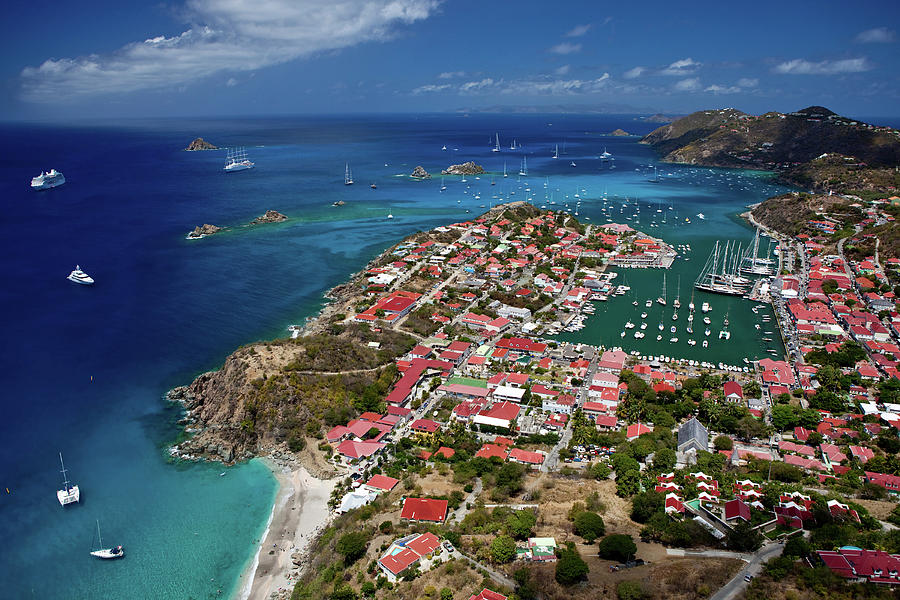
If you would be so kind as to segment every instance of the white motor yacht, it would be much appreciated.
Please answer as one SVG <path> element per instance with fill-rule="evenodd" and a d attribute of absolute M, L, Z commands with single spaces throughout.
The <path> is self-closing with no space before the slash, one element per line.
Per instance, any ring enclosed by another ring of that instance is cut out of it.
<path fill-rule="evenodd" d="M 94 279 L 92 278 L 80 268 L 80 265 L 76 265 L 76 268 L 68 275 L 67 279 L 75 283 L 83 285 L 90 285 L 94 284 Z"/>

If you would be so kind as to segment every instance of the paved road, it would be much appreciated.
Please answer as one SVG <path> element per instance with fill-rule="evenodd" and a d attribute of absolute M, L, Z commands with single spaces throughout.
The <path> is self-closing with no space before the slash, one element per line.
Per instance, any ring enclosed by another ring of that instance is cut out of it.
<path fill-rule="evenodd" d="M 755 576 L 761 571 L 763 563 L 776 556 L 780 555 L 785 545 L 776 543 L 764 546 L 750 558 L 749 563 L 745 568 L 738 572 L 738 574 L 710 598 L 710 600 L 731 600 L 744 591 L 749 584 L 743 578 L 749 574 Z"/>
<path fill-rule="evenodd" d="M 478 569 L 484 569 L 492 579 L 499 584 L 511 589 L 516 589 L 517 585 L 514 581 L 508 578 L 504 575 L 496 571 L 490 567 L 473 559 L 457 550 L 453 555 L 467 561 Z"/>

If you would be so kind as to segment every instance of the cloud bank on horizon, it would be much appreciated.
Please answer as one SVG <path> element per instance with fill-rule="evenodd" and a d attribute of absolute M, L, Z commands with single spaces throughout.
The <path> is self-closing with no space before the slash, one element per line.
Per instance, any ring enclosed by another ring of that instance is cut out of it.
<path fill-rule="evenodd" d="M 129 44 L 112 53 L 104 55 L 93 54 L 74 58 L 49 59 L 36 67 L 25 67 L 21 73 L 23 99 L 34 102 L 58 102 L 64 98 L 77 98 L 180 86 L 223 72 L 246 72 L 367 42 L 390 40 L 396 26 L 427 19 L 437 10 L 441 0 L 333 0 L 326 4 L 315 0 L 189 0 L 185 10 L 193 24 L 179 36 L 157 36 Z"/>
<path fill-rule="evenodd" d="M 860 17 L 855 24 L 820 15 L 808 35 L 795 32 L 790 15 L 777 22 L 747 21 L 748 31 L 717 28 L 715 18 L 699 12 L 690 19 L 708 19 L 708 35 L 671 45 L 646 44 L 647 36 L 674 35 L 669 18 L 648 19 L 646 10 L 630 6 L 598 7 L 587 0 L 579 10 L 548 12 L 542 0 L 521 0 L 513 20 L 506 6 L 471 0 L 237 0 L 179 0 L 185 4 L 169 7 L 156 30 L 139 23 L 124 40 L 135 39 L 113 51 L 92 53 L 103 40 L 86 33 L 62 46 L 62 57 L 31 53 L 22 61 L 8 58 L 14 85 L 6 87 L 24 111 L 99 112 L 101 104 L 137 114 L 163 97 L 171 103 L 161 110 L 191 111 L 213 96 L 218 111 L 224 113 L 251 98 L 255 110 L 358 110 L 454 110 L 496 105 L 497 98 L 515 99 L 512 105 L 544 105 L 563 97 L 586 103 L 616 101 L 617 105 L 673 111 L 696 110 L 727 97 L 749 109 L 771 109 L 774 103 L 828 104 L 838 84 L 853 92 L 839 97 L 871 106 L 892 107 L 900 97 L 900 79 L 892 57 L 898 40 L 884 11 Z M 303 62 L 301 78 L 279 77 L 292 71 L 277 66 Z M 213 83 L 191 99 L 184 92 L 201 81 Z M 99 32 L 118 21 L 113 17 L 94 27 Z M 479 9 L 474 21 L 466 2 Z M 367 44 L 364 51 L 339 52 Z M 265 97 L 271 90 L 282 102 Z M 778 43 L 759 35 L 771 33 Z M 135 92 L 154 92 L 143 99 Z"/>

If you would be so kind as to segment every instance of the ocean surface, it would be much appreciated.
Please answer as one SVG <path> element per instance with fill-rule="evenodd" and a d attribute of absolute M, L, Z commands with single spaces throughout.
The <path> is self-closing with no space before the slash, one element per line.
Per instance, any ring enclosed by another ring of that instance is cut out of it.
<path fill-rule="evenodd" d="M 399 116 L 133 121 L 68 125 L 0 125 L 6 159 L 0 163 L 0 244 L 5 284 L 0 289 L 3 341 L 0 352 L 4 380 L 0 424 L 0 535 L 5 547 L 0 563 L 3 597 L 204 599 L 233 596 L 263 532 L 277 487 L 267 468 L 255 461 L 231 467 L 170 461 L 166 448 L 179 437 L 180 409 L 165 402 L 164 392 L 221 363 L 234 348 L 250 341 L 286 335 L 286 327 L 318 312 L 325 292 L 406 234 L 474 216 L 495 202 L 532 198 L 534 204 L 579 211 L 579 217 L 600 225 L 625 197 L 641 199 L 641 223 L 650 234 L 693 247 L 667 274 L 667 294 L 687 304 L 692 284 L 716 238 L 749 242 L 754 232 L 735 215 L 779 190 L 762 174 L 661 165 L 659 183 L 651 183 L 656 156 L 637 139 L 605 136 L 617 126 L 640 136 L 655 127 L 626 116 L 403 115 Z M 603 304 L 584 330 L 561 337 L 674 356 L 704 357 L 701 348 L 667 343 L 671 315 L 665 315 L 666 341 L 655 343 L 658 304 L 653 307 L 644 344 L 618 336 L 625 321 L 645 309 L 630 302 L 658 296 L 663 272 L 646 270 L 620 274 L 635 292 Z M 714 329 L 707 356 L 732 363 L 767 352 L 748 302 L 714 296 Z M 219 146 L 244 146 L 256 169 L 230 174 L 222 172 L 225 151 L 181 152 L 198 135 Z M 61 487 L 59 451 L 82 495 L 81 504 L 61 508 L 54 493 Z M 105 546 L 124 544 L 127 556 L 121 561 L 100 561 L 89 556 L 99 519 Z M 439 176 L 441 167 L 473 159 L 492 173 L 467 180 Z M 52 167 L 65 173 L 66 185 L 43 193 L 29 189 L 30 178 Z M 193 242 L 184 238 L 193 227 L 204 222 L 233 228 L 225 233 Z M 270 208 L 290 216 L 287 222 L 250 228 L 241 226 Z M 77 286 L 64 279 L 77 263 L 96 280 L 94 287 Z M 726 311 L 731 321 L 732 341 L 713 341 Z M 415 182 L 404 175 L 420 164 L 437 177 Z M 343 186 L 345 162 L 351 165 L 356 185 Z M 492 152 L 488 142 L 499 132 L 501 152 Z M 528 177 L 518 176 L 523 155 L 527 157 Z M 598 160 L 605 148 L 616 161 Z M 654 213 L 660 228 L 648 228 Z"/>

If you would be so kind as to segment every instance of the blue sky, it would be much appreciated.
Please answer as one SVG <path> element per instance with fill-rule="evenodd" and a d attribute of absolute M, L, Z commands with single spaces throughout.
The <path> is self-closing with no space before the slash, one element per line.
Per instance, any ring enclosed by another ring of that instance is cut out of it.
<path fill-rule="evenodd" d="M 59 4 L 38 1 L 6 5 L 0 29 L 0 105 L 5 119 L 369 112 L 423 112 L 496 107 L 608 107 L 612 109 L 675 112 L 731 106 L 750 112 L 787 111 L 818 103 L 848 116 L 900 116 L 900 2 L 830 2 L 753 2 L 736 9 L 733 2 L 661 2 L 410 0 L 189 0 L 155 4 L 89 0 Z"/>

